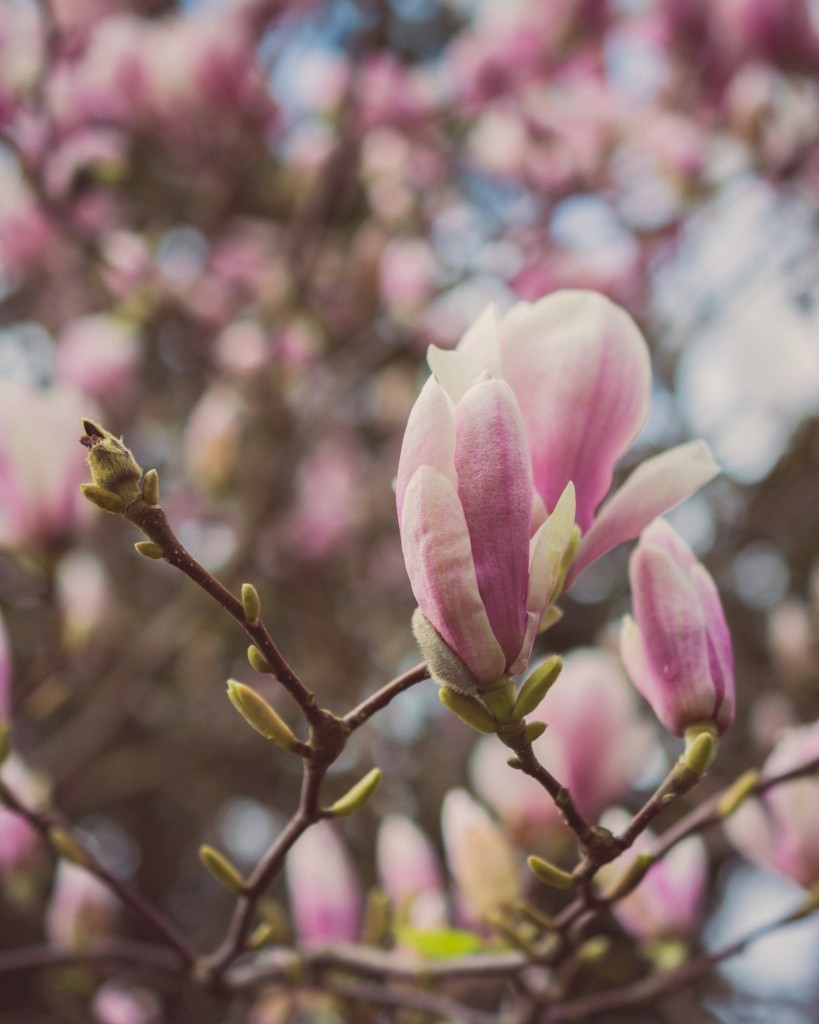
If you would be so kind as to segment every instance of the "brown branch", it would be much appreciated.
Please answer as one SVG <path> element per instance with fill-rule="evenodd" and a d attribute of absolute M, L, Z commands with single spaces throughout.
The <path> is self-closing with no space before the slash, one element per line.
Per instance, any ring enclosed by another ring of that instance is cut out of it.
<path fill-rule="evenodd" d="M 420 663 L 388 683 L 344 716 L 343 720 L 351 731 L 357 729 L 376 713 L 388 705 L 396 696 L 420 682 L 430 678 L 429 671 L 425 663 Z"/>
<path fill-rule="evenodd" d="M 0 975 L 33 972 L 55 967 L 85 966 L 89 965 L 137 968 L 149 971 L 180 975 L 180 966 L 178 957 L 163 947 L 138 942 L 110 940 L 93 946 L 86 951 L 74 953 L 49 946 L 26 947 L 0 952 Z"/>
<path fill-rule="evenodd" d="M 52 831 L 58 829 L 69 838 L 72 844 L 81 855 L 82 865 L 104 884 L 173 950 L 177 956 L 177 969 L 190 967 L 199 955 L 170 922 L 134 888 L 111 872 L 96 856 L 75 830 L 58 814 L 48 811 L 29 808 L 16 796 L 5 782 L 0 787 L 0 802 L 12 811 L 27 820 L 43 837 L 50 846 Z"/>

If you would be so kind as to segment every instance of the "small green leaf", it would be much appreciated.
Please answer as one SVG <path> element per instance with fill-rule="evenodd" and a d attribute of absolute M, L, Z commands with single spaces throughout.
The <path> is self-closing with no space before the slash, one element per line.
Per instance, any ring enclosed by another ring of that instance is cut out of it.
<path fill-rule="evenodd" d="M 396 929 L 396 938 L 399 944 L 408 946 L 423 956 L 435 959 L 443 959 L 461 956 L 480 951 L 484 948 L 481 939 L 473 933 L 462 929 L 446 929 L 422 930 L 404 926 Z"/>

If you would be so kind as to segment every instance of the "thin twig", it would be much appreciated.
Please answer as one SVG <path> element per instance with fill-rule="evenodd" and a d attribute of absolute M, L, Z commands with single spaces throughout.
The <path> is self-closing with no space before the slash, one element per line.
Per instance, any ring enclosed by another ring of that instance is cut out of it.
<path fill-rule="evenodd" d="M 344 716 L 343 720 L 351 731 L 357 729 L 376 713 L 388 705 L 396 696 L 420 682 L 430 678 L 430 673 L 425 663 L 420 663 L 388 683 Z"/>

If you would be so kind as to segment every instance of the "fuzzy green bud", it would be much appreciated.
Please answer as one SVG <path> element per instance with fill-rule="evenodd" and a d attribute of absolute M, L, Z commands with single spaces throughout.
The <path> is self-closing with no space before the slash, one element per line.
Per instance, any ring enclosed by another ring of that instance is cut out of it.
<path fill-rule="evenodd" d="M 258 621 L 260 615 L 261 607 L 260 599 L 258 593 L 253 585 L 249 583 L 243 583 L 241 590 L 241 597 L 246 618 L 249 623 L 254 623 Z"/>
<path fill-rule="evenodd" d="M 227 684 L 228 695 L 231 702 L 251 727 L 261 735 L 283 749 L 292 750 L 297 742 L 295 735 L 286 723 L 264 698 L 250 687 L 234 680 L 229 680 Z"/>
<path fill-rule="evenodd" d="M 272 671 L 269 664 L 259 649 L 254 645 L 249 645 L 247 654 L 250 665 L 257 671 L 261 673 L 266 673 L 270 674 Z"/>
<path fill-rule="evenodd" d="M 496 733 L 499 724 L 480 701 L 468 695 L 455 690 L 448 686 L 440 686 L 438 693 L 439 699 L 446 707 L 468 725 L 482 733 Z"/>
<path fill-rule="evenodd" d="M 460 693 L 473 694 L 477 692 L 478 687 L 476 682 L 465 663 L 449 646 L 423 614 L 418 607 L 413 614 L 411 623 L 413 633 L 433 679 L 440 684 Z"/>
<path fill-rule="evenodd" d="M 84 483 L 80 485 L 83 496 L 92 503 L 104 511 L 114 514 L 121 514 L 125 507 L 126 502 L 115 493 L 95 484 Z"/>
<path fill-rule="evenodd" d="M 371 796 L 380 782 L 382 772 L 377 768 L 373 768 L 343 796 L 332 804 L 328 809 L 328 814 L 335 817 L 345 817 L 359 809 Z"/>
<path fill-rule="evenodd" d="M 515 718 L 523 718 L 537 708 L 550 688 L 557 679 L 563 667 L 562 659 L 558 656 L 552 656 L 535 668 L 522 685 L 514 705 L 513 714 Z"/>
<path fill-rule="evenodd" d="M 715 727 L 710 723 L 691 727 L 685 732 L 686 748 L 681 760 L 684 765 L 700 779 L 705 774 L 716 756 L 718 744 Z"/>
<path fill-rule="evenodd" d="M 244 880 L 239 872 L 224 855 L 209 845 L 203 844 L 199 849 L 199 854 L 202 864 L 211 875 L 229 890 L 238 895 L 244 891 Z"/>
<path fill-rule="evenodd" d="M 574 884 L 573 875 L 540 857 L 531 854 L 527 859 L 527 866 L 537 879 L 554 888 L 565 890 L 571 888 Z"/>
<path fill-rule="evenodd" d="M 146 503 L 150 505 L 157 505 L 159 502 L 159 487 L 158 474 L 156 469 L 150 469 L 146 473 L 142 482 L 142 496 Z"/>
<path fill-rule="evenodd" d="M 141 541 L 133 544 L 137 552 L 145 557 L 156 560 L 164 558 L 164 551 L 161 546 L 152 541 Z"/>
<path fill-rule="evenodd" d="M 87 459 L 92 476 L 94 485 L 117 496 L 126 504 L 140 495 L 138 485 L 142 475 L 142 470 L 130 451 L 124 444 L 122 438 L 118 438 L 91 420 L 83 419 L 82 423 L 85 432 L 79 441 L 88 449 Z M 84 489 L 87 498 L 94 500 Z"/>

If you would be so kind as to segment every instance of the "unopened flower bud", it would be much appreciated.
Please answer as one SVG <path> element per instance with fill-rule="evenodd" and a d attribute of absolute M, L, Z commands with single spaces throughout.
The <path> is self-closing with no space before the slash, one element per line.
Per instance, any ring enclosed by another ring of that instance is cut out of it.
<path fill-rule="evenodd" d="M 241 593 L 242 601 L 246 618 L 249 623 L 254 623 L 258 621 L 260 615 L 261 607 L 260 599 L 258 593 L 253 585 L 249 583 L 242 584 Z"/>
<path fill-rule="evenodd" d="M 261 673 L 271 673 L 271 667 L 258 648 L 254 645 L 249 645 L 247 654 L 250 665 L 257 671 Z"/>
<path fill-rule="evenodd" d="M 116 496 L 127 504 L 139 495 L 138 485 L 142 475 L 141 468 L 123 442 L 122 438 L 118 438 L 92 421 L 84 418 L 83 425 L 85 432 L 80 441 L 88 450 L 87 459 L 95 486 Z M 83 492 L 93 501 L 100 497 L 99 492 L 90 492 L 84 487 Z"/>
<path fill-rule="evenodd" d="M 343 817 L 351 814 L 362 806 L 371 796 L 380 782 L 382 772 L 377 768 L 373 768 L 343 796 L 332 804 L 328 809 L 328 813 L 334 817 Z"/>
<path fill-rule="evenodd" d="M 155 505 L 159 503 L 159 487 L 158 474 L 156 469 L 149 469 L 145 475 L 142 484 L 142 498 L 150 505 Z"/>
<path fill-rule="evenodd" d="M 227 684 L 228 694 L 230 701 L 252 728 L 267 739 L 284 749 L 291 750 L 298 741 L 290 728 L 264 698 L 250 687 L 230 679 Z"/>
<path fill-rule="evenodd" d="M 446 707 L 468 725 L 482 733 L 497 733 L 498 723 L 480 701 L 475 698 L 446 686 L 442 686 L 438 692 L 439 699 Z"/>
<path fill-rule="evenodd" d="M 145 557 L 157 560 L 164 558 L 164 550 L 160 545 L 152 541 L 141 541 L 134 544 L 136 551 Z"/>
<path fill-rule="evenodd" d="M 543 858 L 531 854 L 527 859 L 527 864 L 530 870 L 539 881 L 558 889 L 563 890 L 573 887 L 574 879 L 570 873 L 560 868 Z"/>
<path fill-rule="evenodd" d="M 237 895 L 242 893 L 244 889 L 244 880 L 239 872 L 224 855 L 209 845 L 203 844 L 199 850 L 200 859 L 203 865 L 212 876 L 229 890 Z"/>
<path fill-rule="evenodd" d="M 518 694 L 514 707 L 513 713 L 516 718 L 522 718 L 529 714 L 537 708 L 559 675 L 564 664 L 559 656 L 552 656 L 537 667 L 524 682 Z"/>

